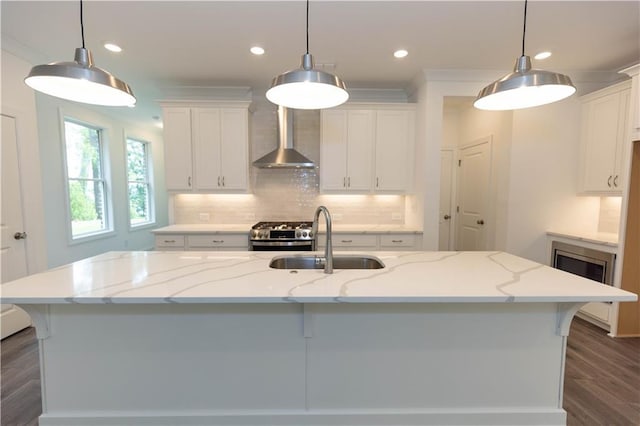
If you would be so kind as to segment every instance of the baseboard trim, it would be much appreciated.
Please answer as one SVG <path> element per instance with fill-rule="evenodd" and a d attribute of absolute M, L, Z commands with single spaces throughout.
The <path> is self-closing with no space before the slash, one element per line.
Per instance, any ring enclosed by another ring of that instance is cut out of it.
<path fill-rule="evenodd" d="M 492 410 L 441 410 L 417 411 L 383 410 L 325 411 L 255 412 L 251 411 L 239 412 L 197 413 L 158 413 L 152 414 L 116 413 L 108 415 L 104 413 L 91 413 L 85 412 L 80 415 L 65 415 L 43 414 L 38 421 L 41 426 L 119 426 L 125 424 L 129 425 L 160 426 L 176 425 L 191 426 L 199 425 L 256 426 L 261 425 L 304 426 L 339 425 L 362 426 L 442 425 L 566 425 L 566 412 L 561 409 L 538 410 L 534 409 L 526 410 L 500 409 Z"/>

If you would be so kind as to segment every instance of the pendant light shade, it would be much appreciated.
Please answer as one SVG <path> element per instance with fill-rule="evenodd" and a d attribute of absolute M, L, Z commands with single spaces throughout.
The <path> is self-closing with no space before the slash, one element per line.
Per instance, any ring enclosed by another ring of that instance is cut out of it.
<path fill-rule="evenodd" d="M 81 0 L 80 5 L 80 11 L 82 39 L 83 48 L 76 48 L 74 62 L 55 62 L 50 64 L 34 66 L 24 81 L 30 87 L 45 94 L 60 98 L 83 103 L 107 106 L 131 106 L 137 103 L 131 89 L 126 83 L 104 70 L 93 65 L 92 53 L 84 47 L 84 33 Z"/>
<path fill-rule="evenodd" d="M 349 96 L 344 83 L 340 78 L 329 73 L 313 69 L 313 59 L 311 54 L 307 53 L 302 56 L 301 68 L 286 72 L 274 78 L 271 88 L 267 91 L 266 96 L 268 100 L 275 104 L 296 109 L 321 109 L 335 107 L 347 101 Z"/>
<path fill-rule="evenodd" d="M 315 70 L 312 56 L 309 52 L 309 37 L 308 33 L 309 21 L 309 0 L 307 0 L 307 18 L 306 33 L 307 51 L 302 57 L 300 68 L 286 72 L 274 78 L 271 87 L 266 93 L 267 99 L 273 103 L 285 107 L 297 109 L 321 109 L 335 107 L 347 101 L 349 97 L 345 84 L 339 77 L 323 71 Z"/>
<path fill-rule="evenodd" d="M 513 72 L 492 83 L 481 90 L 474 102 L 474 107 L 484 110 L 513 110 L 538 106 L 555 102 L 571 96 L 576 90 L 570 78 L 565 75 L 544 70 L 532 69 L 530 57 L 524 54 L 526 23 L 527 0 L 525 0 L 523 37 L 522 44 L 522 54 L 516 61 Z"/>

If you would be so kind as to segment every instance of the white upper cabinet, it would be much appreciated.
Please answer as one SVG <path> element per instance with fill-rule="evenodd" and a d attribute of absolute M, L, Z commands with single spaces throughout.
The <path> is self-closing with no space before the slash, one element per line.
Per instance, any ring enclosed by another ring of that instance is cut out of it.
<path fill-rule="evenodd" d="M 193 190 L 193 173 L 192 154 L 191 131 L 191 113 L 189 108 L 173 107 L 163 108 L 163 127 L 165 159 L 165 177 L 167 190 L 188 191 Z"/>
<path fill-rule="evenodd" d="M 413 167 L 414 133 L 415 111 L 395 111 L 382 110 L 377 112 L 376 121 L 375 178 L 375 191 L 404 192 L 410 187 Z"/>
<path fill-rule="evenodd" d="M 623 173 L 625 161 L 625 144 L 628 143 L 629 129 L 630 82 L 627 81 L 581 97 L 582 105 L 581 190 L 585 193 L 592 193 L 621 194 L 625 180 Z"/>
<path fill-rule="evenodd" d="M 327 192 L 361 192 L 402 193 L 407 191 L 410 187 L 413 174 L 413 163 L 415 112 L 413 105 L 353 105 L 325 110 L 321 111 L 321 151 L 320 172 L 321 190 Z"/>
<path fill-rule="evenodd" d="M 166 186 L 169 191 L 236 192 L 245 192 L 248 187 L 248 102 L 239 106 L 171 106 L 163 103 Z"/>
<path fill-rule="evenodd" d="M 370 191 L 371 187 L 372 153 L 373 137 L 373 112 L 366 110 L 344 110 L 332 109 L 322 111 L 320 176 L 322 189 L 329 191 Z"/>

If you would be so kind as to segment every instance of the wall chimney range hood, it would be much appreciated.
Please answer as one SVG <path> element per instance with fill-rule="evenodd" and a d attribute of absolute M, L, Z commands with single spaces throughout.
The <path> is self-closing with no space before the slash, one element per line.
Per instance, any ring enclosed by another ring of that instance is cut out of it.
<path fill-rule="evenodd" d="M 260 168 L 282 168 L 286 169 L 297 168 L 314 168 L 314 163 L 293 148 L 293 124 L 292 113 L 287 107 L 278 106 L 278 148 L 253 162 L 254 166 Z"/>

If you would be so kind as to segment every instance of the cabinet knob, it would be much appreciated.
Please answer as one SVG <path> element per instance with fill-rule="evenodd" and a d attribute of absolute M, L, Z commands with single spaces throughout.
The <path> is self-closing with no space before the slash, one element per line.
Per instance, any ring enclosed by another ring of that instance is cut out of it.
<path fill-rule="evenodd" d="M 476 223 L 479 225 L 484 225 L 484 220 L 480 219 L 479 221 L 478 219 Z"/>
<path fill-rule="evenodd" d="M 448 220 L 452 217 L 448 214 L 445 214 L 443 218 L 445 219 L 443 220 Z"/>
<path fill-rule="evenodd" d="M 27 237 L 27 236 L 26 232 L 16 232 L 14 235 L 14 239 L 17 240 L 26 239 Z"/>

